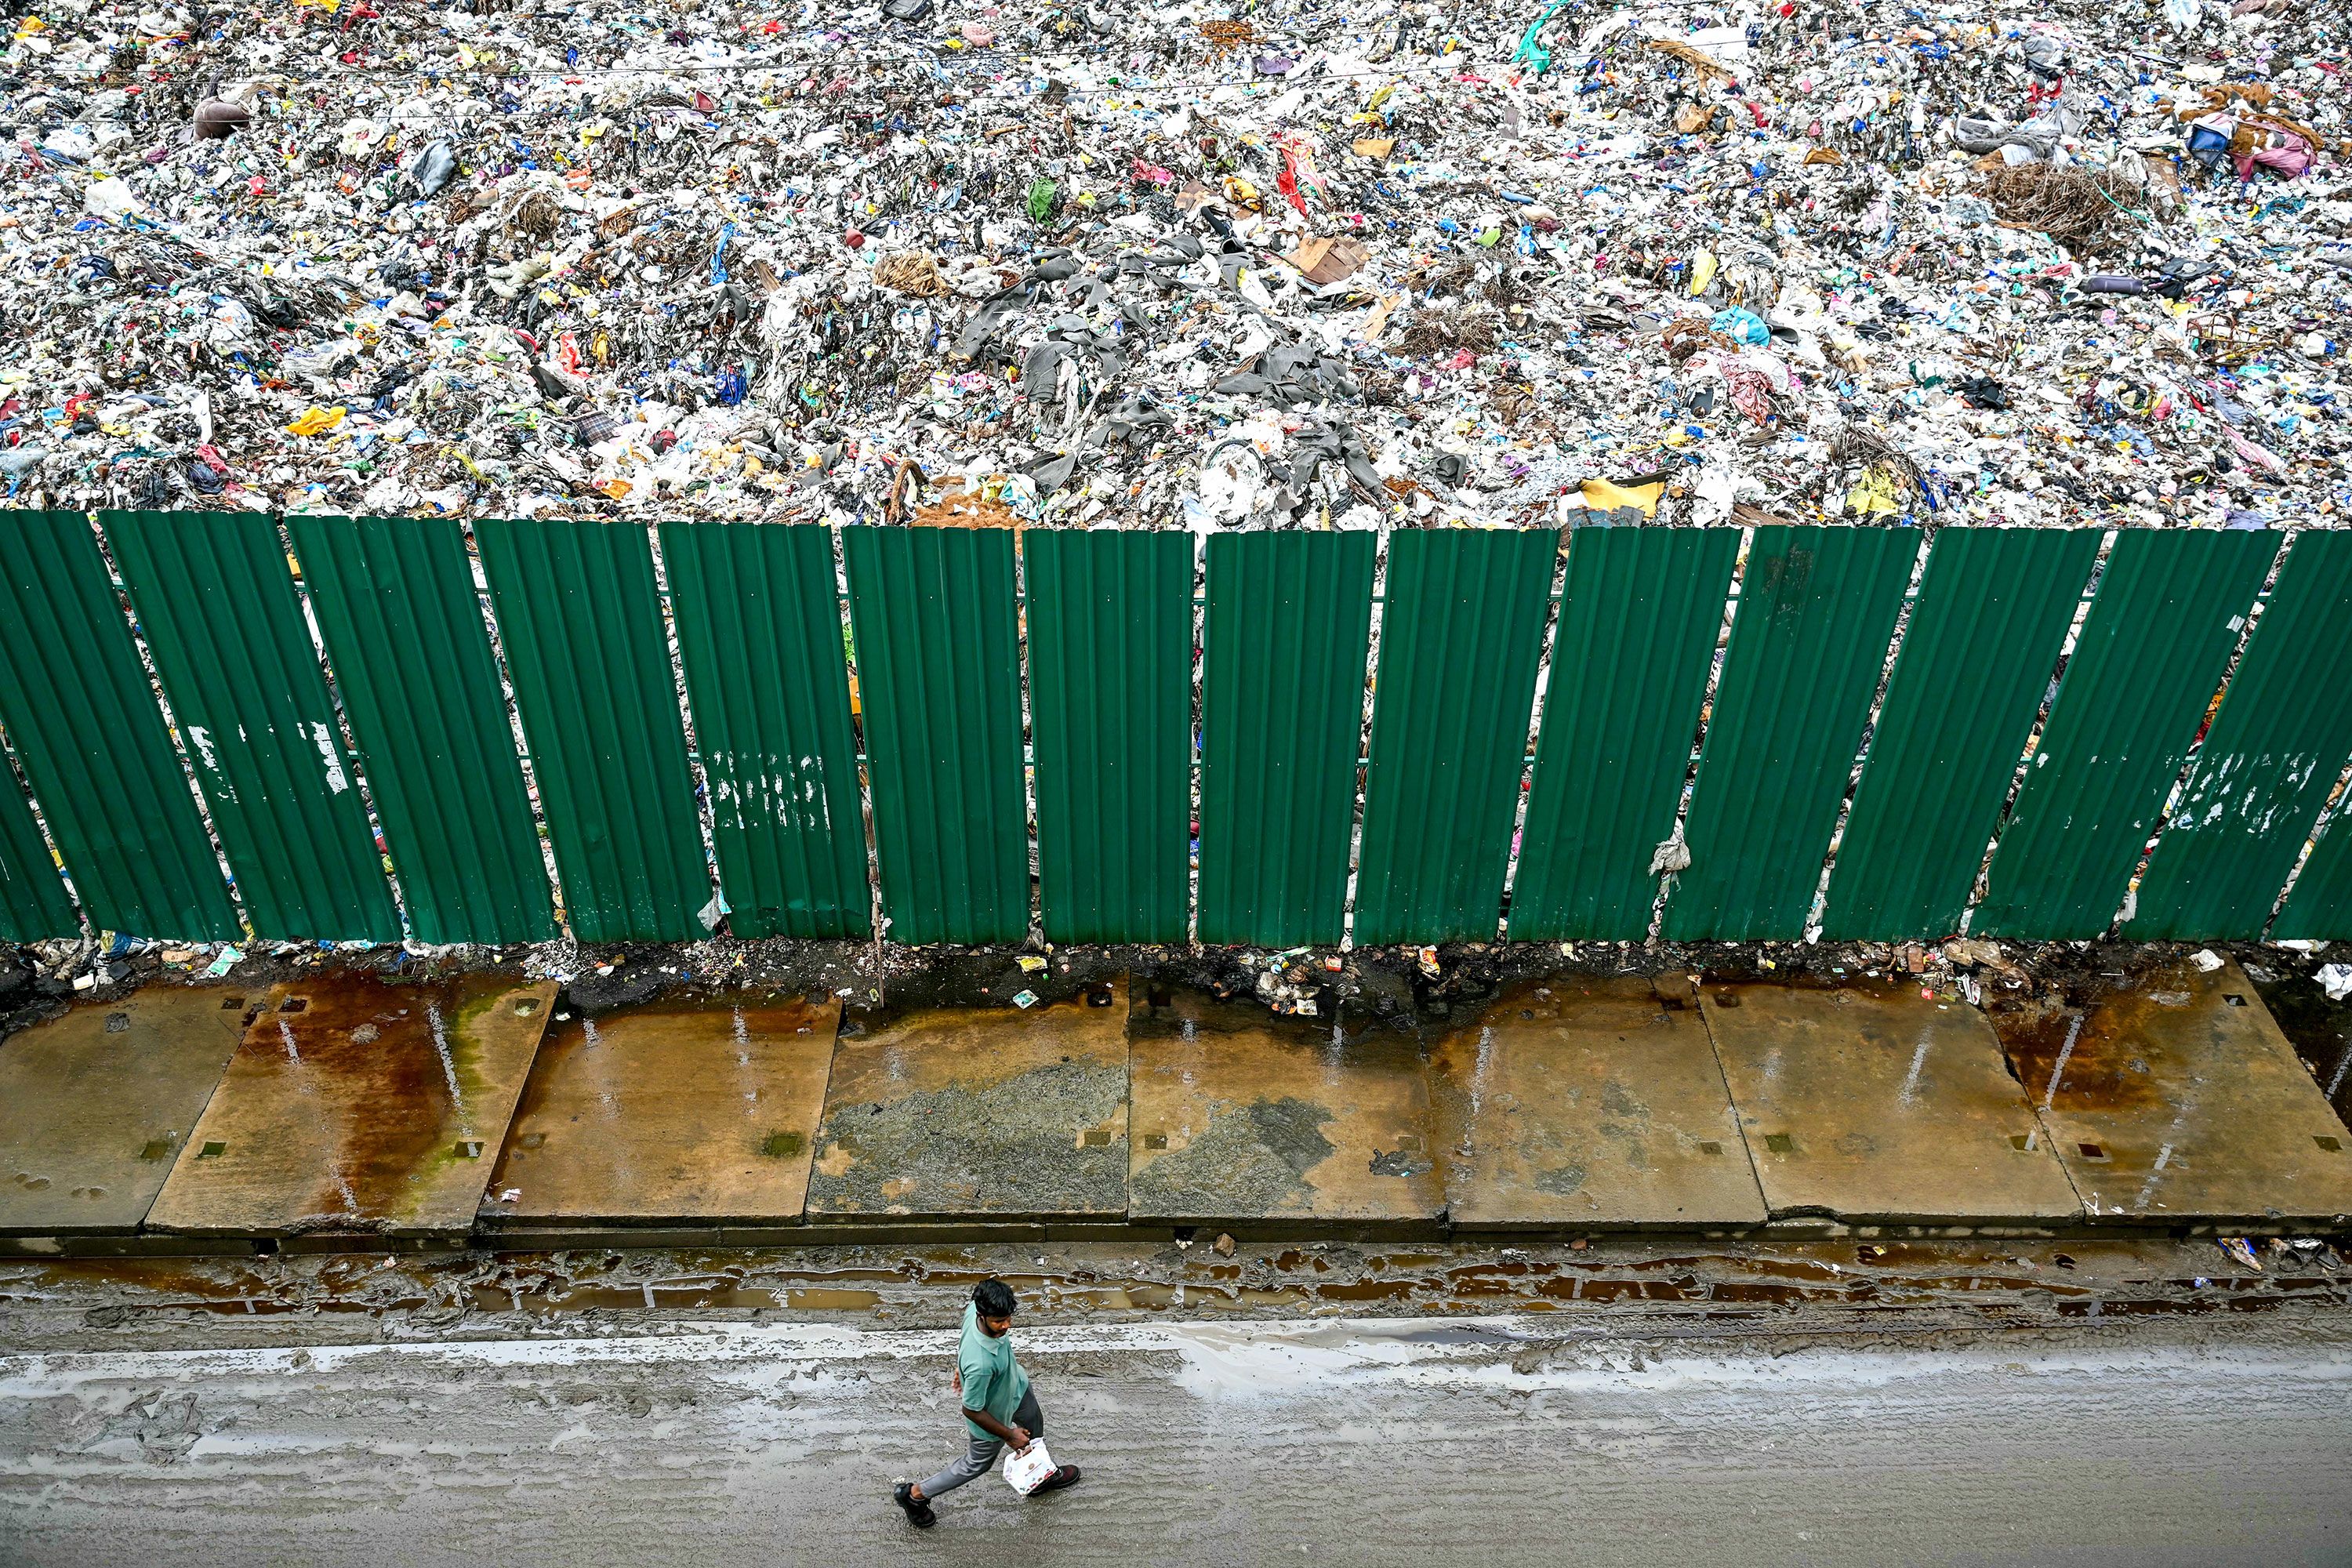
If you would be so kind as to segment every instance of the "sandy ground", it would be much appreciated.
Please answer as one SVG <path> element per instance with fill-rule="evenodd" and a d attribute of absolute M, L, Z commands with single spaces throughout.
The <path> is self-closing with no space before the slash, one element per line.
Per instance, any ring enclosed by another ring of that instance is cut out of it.
<path fill-rule="evenodd" d="M 99 1348 L 0 1355 L 0 1561 L 24 1564 L 856 1563 L 2342 1563 L 2352 1561 L 2352 1317 L 2331 1307 L 2197 1321 L 2154 1320 L 2023 1329 L 1740 1328 L 1549 1314 L 1032 1324 L 1015 1332 L 1039 1384 L 1056 1455 L 1088 1469 L 1076 1492 L 1024 1504 L 991 1476 L 943 1503 L 940 1528 L 918 1536 L 886 1501 L 890 1479 L 934 1468 L 952 1453 L 949 1331 L 802 1321 L 574 1322 L 502 1338 L 444 1339 L 423 1319 L 387 1326 L 390 1343 L 229 1346 L 234 1319 L 173 1349 Z"/>

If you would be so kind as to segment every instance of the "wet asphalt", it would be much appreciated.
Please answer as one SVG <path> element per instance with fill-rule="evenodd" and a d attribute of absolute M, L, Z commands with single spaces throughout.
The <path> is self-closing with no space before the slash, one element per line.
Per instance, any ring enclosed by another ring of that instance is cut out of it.
<path fill-rule="evenodd" d="M 424 1314 L 385 1321 L 376 1343 L 239 1345 L 235 1319 L 153 1349 L 89 1347 L 0 1355 L 0 1561 L 29 1564 L 310 1564 L 773 1563 L 2340 1563 L 2352 1559 L 2352 1321 L 2331 1310 L 2222 1319 L 1965 1331 L 1827 1323 L 1784 1330 L 1555 1315 L 1030 1323 L 1014 1331 L 1040 1392 L 1055 1456 L 1087 1470 L 1076 1491 L 1025 1504 L 991 1476 L 942 1502 L 938 1530 L 913 1532 L 886 1500 L 893 1478 L 929 1473 L 954 1451 L 949 1331 L 814 1322 L 571 1320 L 537 1332 L 457 1341 Z"/>

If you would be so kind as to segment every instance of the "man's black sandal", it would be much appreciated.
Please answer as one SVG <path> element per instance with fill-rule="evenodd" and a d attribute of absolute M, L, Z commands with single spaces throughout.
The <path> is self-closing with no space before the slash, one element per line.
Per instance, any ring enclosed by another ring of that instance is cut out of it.
<path fill-rule="evenodd" d="M 893 1500 L 905 1513 L 909 1522 L 918 1528 L 928 1529 L 936 1524 L 936 1514 L 928 1500 L 914 1498 L 912 1483 L 901 1482 L 894 1488 Z"/>

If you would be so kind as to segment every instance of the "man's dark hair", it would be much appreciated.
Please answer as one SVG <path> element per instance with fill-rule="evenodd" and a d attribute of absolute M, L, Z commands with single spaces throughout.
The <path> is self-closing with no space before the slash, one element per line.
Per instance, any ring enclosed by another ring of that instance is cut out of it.
<path fill-rule="evenodd" d="M 1016 1310 L 1016 1299 L 1011 1288 L 1001 1279 L 990 1279 L 980 1283 L 974 1289 L 972 1299 L 980 1313 L 989 1318 L 1010 1318 Z"/>

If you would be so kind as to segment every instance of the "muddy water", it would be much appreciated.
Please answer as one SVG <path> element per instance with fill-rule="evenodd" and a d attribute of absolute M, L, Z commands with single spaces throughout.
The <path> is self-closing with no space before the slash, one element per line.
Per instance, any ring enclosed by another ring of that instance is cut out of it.
<path fill-rule="evenodd" d="M 912 1328 L 953 1321 L 974 1284 L 992 1276 L 1012 1284 L 1034 1321 L 1060 1321 L 1528 1312 L 1692 1322 L 2054 1324 L 2085 1317 L 2341 1310 L 2352 1302 L 2340 1257 L 2332 1247 L 2257 1243 L 2261 1269 L 2249 1269 L 2213 1243 L 2158 1239 L 2053 1244 L 1841 1240 L 1715 1248 L 1654 1247 L 1626 1237 L 1580 1247 L 1452 1244 L 1402 1247 L 1310 1245 L 1141 1248 L 1114 1244 L 938 1247 L 451 1255 L 440 1258 L 343 1255 L 230 1260 L 71 1260 L 0 1265 L 0 1350 L 107 1342 L 121 1331 L 163 1342 L 228 1317 L 286 1323 L 331 1342 L 432 1326 L 436 1332 L 503 1332 L 621 1320 L 646 1325 L 716 1318 L 810 1320 Z"/>

